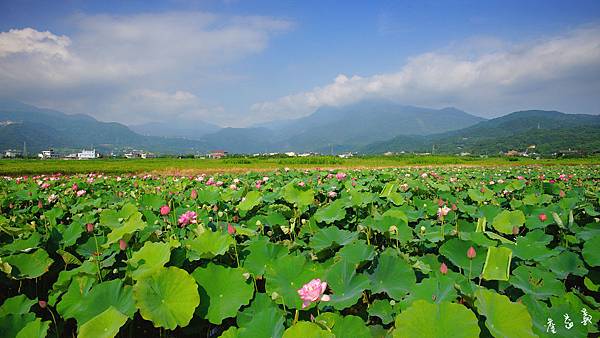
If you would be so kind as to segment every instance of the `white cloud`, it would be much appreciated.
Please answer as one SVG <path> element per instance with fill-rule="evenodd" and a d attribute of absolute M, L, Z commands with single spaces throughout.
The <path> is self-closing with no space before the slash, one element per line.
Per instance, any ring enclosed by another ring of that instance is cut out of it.
<path fill-rule="evenodd" d="M 563 35 L 519 45 L 494 43 L 494 51 L 482 52 L 475 56 L 466 56 L 448 51 L 427 53 L 413 57 L 398 72 L 365 77 L 340 75 L 330 84 L 304 92 L 253 105 L 252 110 L 257 118 L 264 119 L 298 117 L 312 112 L 318 107 L 327 105 L 338 106 L 352 103 L 367 98 L 386 98 L 409 104 L 431 106 L 456 106 L 484 115 L 506 113 L 515 109 L 538 108 L 561 109 L 572 112 L 599 113 L 600 98 L 589 93 L 600 92 L 600 27 L 588 27 L 571 31 Z M 484 44 L 482 49 L 489 50 L 489 44 Z"/>
<path fill-rule="evenodd" d="M 291 22 L 268 17 L 254 16 L 225 16 L 199 12 L 168 12 L 159 14 L 111 15 L 79 15 L 67 20 L 71 31 L 68 36 L 26 28 L 0 32 L 0 96 L 8 96 L 32 103 L 75 112 L 89 113 L 101 119 L 127 122 L 156 119 L 155 112 L 165 112 L 165 120 L 174 116 L 192 118 L 203 112 L 213 120 L 219 120 L 219 116 L 214 116 L 220 109 L 213 109 L 195 96 L 202 96 L 202 88 L 215 81 L 227 81 L 233 76 L 220 69 L 247 56 L 264 51 L 272 35 L 290 28 Z M 147 110 L 147 117 L 140 107 L 153 100 L 156 105 Z"/>

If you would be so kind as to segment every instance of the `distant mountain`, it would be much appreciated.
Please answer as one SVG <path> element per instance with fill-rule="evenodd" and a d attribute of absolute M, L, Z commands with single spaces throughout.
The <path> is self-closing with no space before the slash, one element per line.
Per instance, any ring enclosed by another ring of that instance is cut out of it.
<path fill-rule="evenodd" d="M 66 149 L 95 148 L 104 152 L 126 148 L 135 148 L 164 153 L 190 153 L 198 151 L 206 151 L 207 145 L 203 142 L 180 139 L 142 136 L 132 131 L 124 125 L 112 122 L 108 123 L 98 121 L 88 115 L 70 115 L 52 110 L 39 108 L 14 101 L 0 101 L 0 150 L 12 148 L 21 150 L 25 142 L 29 153 L 35 153 L 48 148 Z"/>
<path fill-rule="evenodd" d="M 399 136 L 386 141 L 373 143 L 363 148 L 363 152 L 374 153 L 408 151 L 431 151 L 435 146 L 435 151 L 441 153 L 454 153 L 467 152 L 475 154 L 494 154 L 511 150 L 525 150 L 528 146 L 535 145 L 535 152 L 546 154 L 563 150 L 572 149 L 590 152 L 600 151 L 600 116 L 596 115 L 572 114 L 567 114 L 555 111 L 530 110 L 516 112 L 497 118 L 488 120 L 460 130 L 430 135 L 426 137 L 411 137 Z"/>
<path fill-rule="evenodd" d="M 285 149 L 294 150 L 321 151 L 333 145 L 351 147 L 363 146 L 373 142 L 389 139 L 398 135 L 426 135 L 460 129 L 476 124 L 484 119 L 453 108 L 435 109 L 401 105 L 397 103 L 385 100 L 367 100 L 355 104 L 338 107 L 322 107 L 309 116 L 298 119 L 286 124 L 280 129 L 276 131 L 281 146 Z"/>
<path fill-rule="evenodd" d="M 177 120 L 166 122 L 155 122 L 133 125 L 129 125 L 130 130 L 142 135 L 152 136 L 183 138 L 197 140 L 208 134 L 214 133 L 222 129 L 217 125 L 204 122 Z"/>

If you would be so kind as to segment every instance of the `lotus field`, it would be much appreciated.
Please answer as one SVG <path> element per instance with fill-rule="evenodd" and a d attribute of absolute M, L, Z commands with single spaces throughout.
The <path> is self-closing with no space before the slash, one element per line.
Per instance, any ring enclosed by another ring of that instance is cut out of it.
<path fill-rule="evenodd" d="M 189 177 L 83 175 L 65 176 L 5 177 L 0 179 L 0 337 L 186 337 L 585 337 L 598 335 L 600 271 L 600 168 L 596 166 L 550 167 L 444 168 L 406 168 L 370 170 L 276 170 L 266 173 L 200 175 Z"/>

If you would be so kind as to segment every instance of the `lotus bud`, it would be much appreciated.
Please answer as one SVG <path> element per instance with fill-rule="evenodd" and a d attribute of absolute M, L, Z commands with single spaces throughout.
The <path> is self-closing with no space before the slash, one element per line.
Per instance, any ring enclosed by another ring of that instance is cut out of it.
<path fill-rule="evenodd" d="M 243 276 L 245 280 L 248 280 L 250 278 L 250 274 L 249 272 L 245 272 L 244 274 L 243 272 Z"/>
<path fill-rule="evenodd" d="M 233 227 L 231 223 L 228 223 L 227 230 L 230 235 L 234 235 L 236 232 L 236 230 L 234 226 Z"/>
<path fill-rule="evenodd" d="M 274 300 L 278 299 L 280 296 L 277 292 L 273 292 L 271 295 L 271 299 Z"/>
<path fill-rule="evenodd" d="M 470 246 L 467 252 L 467 257 L 470 259 L 474 259 L 476 257 L 476 253 L 475 249 L 471 246 L 471 248 Z"/>
<path fill-rule="evenodd" d="M 45 309 L 47 306 L 47 302 L 43 300 L 39 300 L 38 303 L 38 305 L 41 307 L 39 308 Z"/>
<path fill-rule="evenodd" d="M 440 267 L 440 272 L 444 275 L 446 275 L 448 272 L 448 268 L 446 264 L 444 263 L 442 263 Z"/>
<path fill-rule="evenodd" d="M 92 233 L 94 230 L 94 224 L 90 223 L 87 223 L 86 225 L 86 229 L 88 233 Z"/>
<path fill-rule="evenodd" d="M 120 250 L 124 251 L 127 247 L 127 242 L 125 240 L 121 239 L 119 241 L 119 246 Z"/>
<path fill-rule="evenodd" d="M 545 222 L 547 219 L 547 215 L 544 213 L 540 213 L 538 217 L 541 222 Z"/>

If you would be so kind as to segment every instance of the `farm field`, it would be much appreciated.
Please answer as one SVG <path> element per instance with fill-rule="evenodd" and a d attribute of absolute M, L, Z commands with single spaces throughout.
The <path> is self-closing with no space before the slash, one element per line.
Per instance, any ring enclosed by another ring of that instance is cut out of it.
<path fill-rule="evenodd" d="M 502 159 L 474 160 L 470 163 L 455 163 L 458 158 L 448 157 L 448 166 L 425 167 L 434 163 L 410 163 L 410 159 L 378 158 L 312 163 L 273 160 L 241 162 L 184 160 L 88 161 L 1 161 L 0 192 L 0 331 L 3 337 L 187 337 L 584 337 L 598 335 L 600 272 L 600 167 L 591 159 L 552 161 L 521 160 L 517 164 L 549 164 L 524 167 Z M 384 167 L 392 164 L 424 167 L 356 169 L 350 167 Z M 337 167 L 333 169 L 309 170 L 305 167 Z M 223 173 L 190 174 L 200 170 Z"/>
<path fill-rule="evenodd" d="M 46 160 L 22 159 L 14 160 L 6 159 L 0 160 L 0 175 L 23 175 L 60 173 L 65 174 L 94 173 L 116 174 L 133 173 L 150 173 L 164 175 L 192 175 L 206 173 L 229 172 L 244 173 L 250 171 L 266 171 L 287 168 L 302 169 L 331 168 L 353 168 L 357 169 L 405 167 L 410 166 L 478 166 L 557 165 L 579 165 L 600 164 L 600 157 L 553 159 L 537 159 L 508 157 L 492 157 L 486 158 L 462 156 L 437 155 L 431 156 L 406 155 L 399 156 L 363 156 L 344 159 L 332 156 L 298 157 L 293 158 L 283 157 L 279 158 L 233 157 L 218 160 L 208 159 L 188 159 L 166 158 L 144 159 L 103 159 L 78 161 L 74 160 Z"/>

